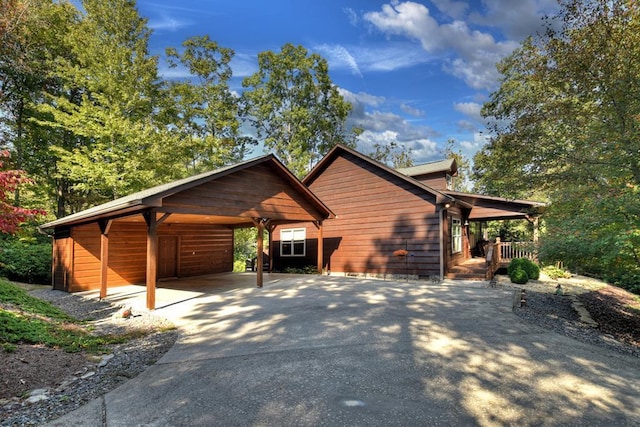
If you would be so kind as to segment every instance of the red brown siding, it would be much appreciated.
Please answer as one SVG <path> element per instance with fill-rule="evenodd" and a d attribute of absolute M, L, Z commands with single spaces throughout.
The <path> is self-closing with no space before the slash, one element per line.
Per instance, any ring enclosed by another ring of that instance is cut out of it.
<path fill-rule="evenodd" d="M 434 196 L 381 169 L 348 153 L 336 157 L 308 186 L 338 217 L 324 222 L 325 269 L 333 272 L 385 274 L 406 274 L 423 276 L 440 275 L 439 244 L 439 220 Z M 307 232 L 307 256 L 304 263 L 314 265 L 314 259 L 309 256 L 315 254 L 317 232 L 313 224 L 305 224 Z M 413 255 L 400 260 L 392 255 L 395 250 L 405 248 Z M 276 260 L 276 268 L 281 268 L 293 262 L 301 263 L 294 258 L 281 258 Z M 279 258 L 279 233 L 276 229 L 274 236 L 274 254 Z M 295 225 L 281 228 L 299 228 Z"/>

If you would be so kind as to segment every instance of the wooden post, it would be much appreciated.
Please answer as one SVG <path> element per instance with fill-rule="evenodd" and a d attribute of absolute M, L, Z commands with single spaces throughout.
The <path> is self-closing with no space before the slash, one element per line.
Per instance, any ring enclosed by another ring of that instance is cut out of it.
<path fill-rule="evenodd" d="M 317 245 L 317 253 L 318 251 L 317 260 L 317 266 L 318 274 L 321 275 L 323 274 L 323 263 L 324 265 L 323 258 L 323 223 L 320 219 L 320 221 L 314 222 L 318 230 Z"/>
<path fill-rule="evenodd" d="M 256 265 L 257 273 L 257 287 L 262 289 L 263 285 L 263 242 L 265 223 L 263 219 L 258 219 L 257 222 L 257 267 Z"/>
<path fill-rule="evenodd" d="M 272 252 L 273 240 L 273 236 L 272 234 L 276 227 L 276 225 L 271 224 L 266 227 L 268 232 L 268 249 L 267 247 L 269 260 L 268 272 L 271 273 L 273 269 L 273 259 Z"/>
<path fill-rule="evenodd" d="M 105 221 L 102 220 L 98 222 L 101 231 L 100 252 L 100 260 L 101 264 L 100 273 L 100 299 L 105 298 L 107 295 L 108 260 L 109 244 L 108 236 L 113 220 L 109 220 Z"/>
<path fill-rule="evenodd" d="M 146 284 L 147 308 L 151 310 L 155 309 L 155 294 L 156 290 L 157 268 L 158 241 L 157 234 L 157 221 L 156 212 L 152 211 L 143 214 L 147 223 L 147 252 L 146 275 Z"/>

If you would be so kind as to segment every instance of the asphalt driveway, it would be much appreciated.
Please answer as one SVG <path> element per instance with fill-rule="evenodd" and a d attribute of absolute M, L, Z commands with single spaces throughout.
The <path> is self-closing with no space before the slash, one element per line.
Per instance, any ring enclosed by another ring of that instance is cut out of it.
<path fill-rule="evenodd" d="M 182 332 L 178 342 L 162 359 L 138 377 L 50 425 L 165 426 L 324 426 L 539 425 L 640 425 L 640 360 L 579 342 L 523 322 L 512 313 L 513 291 L 486 288 L 477 283 L 446 282 L 436 285 L 427 282 L 403 283 L 332 277 L 270 275 L 262 289 L 248 287 L 196 293 L 192 297 L 156 310 L 176 323 Z"/>

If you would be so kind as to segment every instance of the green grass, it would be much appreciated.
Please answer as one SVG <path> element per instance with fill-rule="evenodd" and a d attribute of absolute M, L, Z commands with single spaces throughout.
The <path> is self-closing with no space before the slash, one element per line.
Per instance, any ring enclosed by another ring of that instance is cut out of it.
<path fill-rule="evenodd" d="M 108 344 L 121 343 L 144 335 L 148 332 L 140 331 L 126 334 L 97 336 L 89 333 L 84 323 L 75 319 L 47 302 L 32 296 L 23 289 L 5 280 L 0 279 L 0 349 L 6 352 L 15 351 L 15 344 L 43 344 L 50 347 L 61 348 L 68 352 L 87 351 L 93 353 L 105 352 Z"/>

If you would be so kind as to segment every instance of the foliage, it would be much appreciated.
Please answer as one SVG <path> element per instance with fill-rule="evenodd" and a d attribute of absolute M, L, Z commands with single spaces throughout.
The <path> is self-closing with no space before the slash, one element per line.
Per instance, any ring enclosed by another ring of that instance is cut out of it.
<path fill-rule="evenodd" d="M 413 166 L 412 149 L 396 142 L 392 142 L 388 144 L 375 143 L 373 147 L 374 151 L 368 154 L 368 157 L 385 164 L 395 169 L 404 168 Z"/>
<path fill-rule="evenodd" d="M 507 268 L 508 275 L 513 283 L 524 284 L 530 279 L 535 280 L 539 279 L 540 273 L 540 267 L 527 258 L 513 258 L 510 262 Z"/>
<path fill-rule="evenodd" d="M 499 70 L 503 76 L 500 87 L 483 107 L 483 114 L 493 120 L 493 135 L 490 142 L 474 159 L 474 175 L 480 191 L 507 197 L 531 197 L 537 194 L 552 202 L 545 215 L 547 229 L 542 241 L 541 256 L 548 262 L 562 261 L 573 271 L 592 274 L 628 288 L 638 286 L 640 279 L 640 90 L 640 4 L 621 0 L 565 0 L 557 21 L 550 24 L 546 33 L 526 40 L 514 53 L 499 64 Z"/>
<path fill-rule="evenodd" d="M 257 254 L 257 240 L 256 242 L 257 230 L 254 226 L 249 228 L 239 228 L 234 230 L 234 261 L 244 261 L 255 258 Z M 268 235 L 267 237 L 266 241 L 268 242 Z"/>
<path fill-rule="evenodd" d="M 49 284 L 51 281 L 51 255 L 52 251 L 50 242 L 43 243 L 31 242 L 25 239 L 14 239 L 2 242 L 2 247 L 0 250 L 0 275 L 6 277 L 11 280 L 27 283 Z"/>
<path fill-rule="evenodd" d="M 233 272 L 245 272 L 246 270 L 246 260 L 235 260 L 233 264 Z"/>
<path fill-rule="evenodd" d="M 10 203 L 8 199 L 21 185 L 33 182 L 26 177 L 26 173 L 21 170 L 0 170 L 0 234 L 1 233 L 13 234 L 17 232 L 18 228 L 21 224 L 33 219 L 37 216 L 46 214 L 42 209 L 28 209 L 16 206 Z M 9 158 L 9 151 L 0 151 L 0 169 L 5 165 L 5 159 Z"/>
<path fill-rule="evenodd" d="M 512 283 L 521 284 L 525 284 L 528 282 L 529 278 L 525 270 L 521 268 L 517 268 L 511 272 L 509 276 Z"/>
<path fill-rule="evenodd" d="M 167 48 L 167 56 L 172 69 L 180 66 L 190 72 L 189 77 L 183 80 L 170 82 L 166 91 L 169 100 L 165 113 L 165 118 L 177 134 L 175 150 L 179 150 L 182 154 L 179 158 L 186 162 L 182 169 L 189 170 L 193 173 L 212 170 L 224 165 L 240 161 L 248 151 L 248 147 L 257 143 L 250 138 L 240 136 L 239 104 L 238 99 L 229 89 L 229 80 L 232 75 L 230 63 L 234 55 L 233 50 L 221 47 L 207 36 L 190 38 L 182 43 L 183 50 L 180 54 L 175 48 Z"/>
<path fill-rule="evenodd" d="M 243 80 L 243 87 L 248 89 L 241 95 L 245 118 L 255 129 L 259 138 L 263 139 L 265 148 L 273 151 L 288 168 L 299 177 L 304 176 L 315 163 L 332 147 L 338 143 L 351 144 L 354 137 L 349 135 L 345 128 L 345 123 L 352 105 L 344 100 L 330 79 L 327 61 L 318 54 L 309 54 L 304 47 L 285 43 L 280 52 L 266 51 L 258 55 L 259 71 Z"/>
<path fill-rule="evenodd" d="M 317 266 L 308 265 L 300 268 L 292 267 L 286 267 L 283 271 L 284 273 L 289 274 L 317 274 L 318 272 Z"/>
<path fill-rule="evenodd" d="M 542 268 L 542 272 L 548 276 L 552 279 L 555 280 L 559 278 L 570 278 L 571 274 L 558 266 L 554 265 L 547 265 Z"/>
<path fill-rule="evenodd" d="M 85 331 L 80 323 L 52 305 L 30 295 L 24 290 L 4 280 L 0 279 L 0 331 L 0 344 L 3 348 L 11 350 L 15 344 L 42 344 L 52 347 L 59 347 L 68 352 L 76 352 L 84 350 L 92 352 L 102 352 L 108 344 L 121 343 L 146 333 L 141 331 L 128 333 L 99 336 L 92 335 Z"/>
<path fill-rule="evenodd" d="M 457 167 L 457 177 L 455 178 L 453 191 L 469 192 L 470 184 L 470 161 L 462 152 L 459 148 L 456 148 L 456 141 L 453 139 L 449 139 L 444 152 L 444 159 L 455 159 Z"/>
<path fill-rule="evenodd" d="M 155 142 L 160 139 L 153 122 L 154 100 L 158 91 L 157 58 L 148 55 L 148 41 L 150 33 L 145 20 L 139 16 L 133 0 L 115 0 L 108 2 L 97 0 L 85 0 L 81 3 L 85 13 L 80 20 L 69 28 L 65 40 L 69 47 L 69 57 L 55 57 L 50 62 L 52 79 L 58 79 L 62 84 L 54 91 L 48 91 L 48 103 L 39 105 L 39 111 L 44 115 L 39 124 L 72 135 L 73 145 L 57 145 L 51 148 L 56 157 L 59 173 L 68 179 L 75 190 L 93 198 L 95 203 L 116 198 L 149 186 L 154 176 L 161 150 Z"/>

